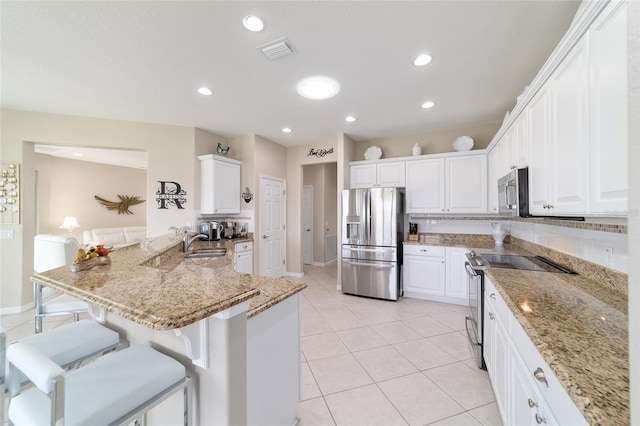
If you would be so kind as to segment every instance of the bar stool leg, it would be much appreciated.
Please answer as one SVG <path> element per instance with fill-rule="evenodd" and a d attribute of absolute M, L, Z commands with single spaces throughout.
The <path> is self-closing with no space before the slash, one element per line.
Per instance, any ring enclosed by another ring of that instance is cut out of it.
<path fill-rule="evenodd" d="M 35 314 L 35 334 L 42 333 L 42 318 L 41 314 L 42 310 L 42 286 L 43 285 L 36 281 L 34 283 Z"/>

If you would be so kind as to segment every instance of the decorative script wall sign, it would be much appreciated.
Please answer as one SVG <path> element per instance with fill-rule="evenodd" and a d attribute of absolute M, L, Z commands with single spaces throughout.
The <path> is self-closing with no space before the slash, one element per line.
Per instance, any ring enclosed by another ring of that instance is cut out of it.
<path fill-rule="evenodd" d="M 171 181 L 157 181 L 160 183 L 160 187 L 156 192 L 157 197 L 156 200 L 158 204 L 158 209 L 167 209 L 171 206 L 174 206 L 179 209 L 184 209 L 183 205 L 187 202 L 186 196 L 187 194 L 181 187 L 179 183 Z"/>
<path fill-rule="evenodd" d="M 319 158 L 325 157 L 326 155 L 331 154 L 335 151 L 334 150 L 333 148 L 328 149 L 314 149 L 312 148 L 308 150 L 307 156 L 315 156 Z"/>

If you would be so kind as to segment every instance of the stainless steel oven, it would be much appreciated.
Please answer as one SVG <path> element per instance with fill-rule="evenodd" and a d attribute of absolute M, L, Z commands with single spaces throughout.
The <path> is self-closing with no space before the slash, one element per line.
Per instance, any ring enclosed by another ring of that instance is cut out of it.
<path fill-rule="evenodd" d="M 469 295 L 469 314 L 466 318 L 466 330 L 478 367 L 482 369 L 486 369 L 483 356 L 483 320 L 484 302 L 483 298 L 484 290 L 484 274 L 482 269 L 474 268 L 468 260 L 465 265 Z M 471 257 L 468 253 L 466 257 Z"/>

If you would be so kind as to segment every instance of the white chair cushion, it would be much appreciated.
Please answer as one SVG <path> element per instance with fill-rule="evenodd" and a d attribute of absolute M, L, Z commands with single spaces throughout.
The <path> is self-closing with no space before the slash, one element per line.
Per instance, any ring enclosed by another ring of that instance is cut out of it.
<path fill-rule="evenodd" d="M 49 315 L 60 313 L 88 312 L 88 304 L 71 296 L 63 294 L 48 301 L 42 305 L 42 314 Z"/>
<path fill-rule="evenodd" d="M 186 374 L 184 366 L 175 360 L 158 352 L 148 346 L 136 345 L 121 351 L 109 354 L 86 366 L 67 374 L 65 378 L 65 425 L 106 425 L 138 407 L 159 393 L 185 378 Z M 32 388 L 12 399 L 9 408 L 9 419 L 16 425 L 50 424 L 50 402 L 36 389 Z"/>
<path fill-rule="evenodd" d="M 93 321 L 87 320 L 82 320 L 66 325 L 38 334 L 27 337 L 20 340 L 29 344 L 57 364 L 64 367 L 86 357 L 119 344 L 119 334 L 116 332 Z"/>
<path fill-rule="evenodd" d="M 126 241 L 124 232 L 122 228 L 98 228 L 96 229 L 92 229 L 92 233 L 93 241 L 99 244 L 110 245 L 120 244 L 124 244 Z"/>
<path fill-rule="evenodd" d="M 43 392 L 48 393 L 52 391 L 52 379 L 58 376 L 64 375 L 64 370 L 57 364 L 32 346 L 25 342 L 19 342 L 8 347 L 7 354 L 7 360 L 17 367 L 22 373 L 27 374 L 35 386 Z"/>

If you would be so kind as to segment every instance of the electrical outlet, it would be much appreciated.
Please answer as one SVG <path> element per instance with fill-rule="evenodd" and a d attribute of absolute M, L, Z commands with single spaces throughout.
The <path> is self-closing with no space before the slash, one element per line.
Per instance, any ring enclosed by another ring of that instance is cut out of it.
<path fill-rule="evenodd" d="M 604 246 L 605 256 L 605 261 L 607 265 L 610 265 L 612 262 L 613 251 L 614 251 L 612 246 L 610 245 L 606 245 Z"/>
<path fill-rule="evenodd" d="M 15 238 L 14 237 L 14 230 L 10 229 L 3 229 L 5 230 L 0 230 L 0 239 L 6 240 Z"/>

